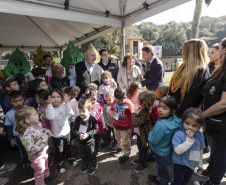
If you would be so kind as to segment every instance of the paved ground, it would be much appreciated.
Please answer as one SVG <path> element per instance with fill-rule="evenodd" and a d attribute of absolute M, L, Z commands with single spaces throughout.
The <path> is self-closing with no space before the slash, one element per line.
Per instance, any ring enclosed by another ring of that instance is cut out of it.
<path fill-rule="evenodd" d="M 58 178 L 46 184 L 49 185 L 147 185 L 155 184 L 150 182 L 147 177 L 149 173 L 156 174 L 158 173 L 155 167 L 155 162 L 148 162 L 147 170 L 139 174 L 134 171 L 135 165 L 131 164 L 131 160 L 136 158 L 137 148 L 135 144 L 132 147 L 132 152 L 131 157 L 129 162 L 125 164 L 119 164 L 116 157 L 114 157 L 113 152 L 109 149 L 105 147 L 102 153 L 97 157 L 98 163 L 98 168 L 96 172 L 93 176 L 89 176 L 86 174 L 80 174 L 79 172 L 81 165 L 81 161 L 77 155 L 74 156 L 79 162 L 78 166 L 75 167 L 71 166 L 66 162 L 66 171 L 64 174 L 60 174 Z M 26 185 L 34 185 L 34 181 L 32 169 L 29 173 L 24 173 L 22 168 L 19 164 L 15 170 L 1 174 L 1 177 L 6 177 L 10 178 L 10 182 L 6 185 L 19 185 L 17 184 Z M 4 161 L 10 163 L 18 163 L 19 159 L 19 152 L 14 149 L 9 150 L 9 146 L 5 143 L 3 149 L 4 150 L 3 157 Z M 206 179 L 193 175 L 189 185 L 193 184 L 194 180 L 204 180 Z M 56 171 L 56 166 L 52 166 L 50 170 L 52 171 Z M 226 179 L 223 179 L 222 184 L 226 184 Z M 170 174 L 172 177 L 172 171 L 170 168 Z M 133 142 L 136 143 L 135 137 Z M 205 155 L 204 158 L 205 158 L 209 155 Z"/>

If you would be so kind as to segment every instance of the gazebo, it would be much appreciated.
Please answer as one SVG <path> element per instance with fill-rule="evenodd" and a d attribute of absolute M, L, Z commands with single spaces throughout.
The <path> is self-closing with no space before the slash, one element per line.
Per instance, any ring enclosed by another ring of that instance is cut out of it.
<path fill-rule="evenodd" d="M 122 35 L 122 57 L 125 53 L 125 27 L 162 12 L 188 2 L 192 0 L 110 0 L 0 0 L 0 50 L 13 50 L 18 46 L 21 50 L 34 51 L 38 45 L 39 46 L 46 50 L 54 50 L 63 51 L 67 46 L 70 39 L 75 45 L 79 45 L 117 29 L 121 29 Z"/>

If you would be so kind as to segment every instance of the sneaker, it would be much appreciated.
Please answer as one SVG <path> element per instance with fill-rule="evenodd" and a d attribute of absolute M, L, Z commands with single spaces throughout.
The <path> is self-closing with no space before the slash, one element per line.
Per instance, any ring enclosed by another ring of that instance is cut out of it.
<path fill-rule="evenodd" d="M 49 181 L 59 176 L 58 175 L 57 173 L 49 173 L 51 174 L 47 177 L 43 179 L 46 181 Z"/>
<path fill-rule="evenodd" d="M 117 144 L 114 143 L 112 146 L 112 150 L 116 151 L 117 149 Z"/>
<path fill-rule="evenodd" d="M 13 170 L 15 168 L 16 168 L 17 165 L 15 164 L 4 164 L 0 169 L 0 174 L 1 174 L 5 172 Z"/>
<path fill-rule="evenodd" d="M 143 171 L 147 169 L 145 168 L 143 168 L 140 164 L 136 169 L 135 167 L 135 172 L 138 173 L 142 172 Z"/>
<path fill-rule="evenodd" d="M 54 163 L 54 156 L 48 156 L 48 166 L 52 166 Z"/>
<path fill-rule="evenodd" d="M 67 159 L 70 163 L 71 164 L 74 166 L 77 166 L 78 164 L 78 162 L 73 158 L 69 158 Z"/>
<path fill-rule="evenodd" d="M 108 148 L 112 148 L 112 142 L 109 142 L 107 146 Z"/>
<path fill-rule="evenodd" d="M 97 149 L 96 154 L 97 155 L 99 155 L 101 153 L 100 149 Z"/>
<path fill-rule="evenodd" d="M 88 166 L 82 166 L 80 172 L 81 173 L 86 173 L 88 169 Z"/>
<path fill-rule="evenodd" d="M 195 180 L 194 185 L 215 185 L 209 181 L 209 180 L 205 181 L 196 181 Z"/>
<path fill-rule="evenodd" d="M 154 176 L 150 174 L 149 173 L 148 178 L 149 180 L 156 183 L 156 184 L 160 184 L 160 183 L 157 176 Z"/>
<path fill-rule="evenodd" d="M 136 160 L 132 160 L 131 162 L 136 165 L 136 164 L 140 164 L 140 162 L 137 158 Z"/>
<path fill-rule="evenodd" d="M 60 173 L 64 173 L 65 171 L 65 166 L 63 162 L 61 163 L 59 163 L 58 166 L 58 172 Z"/>
<path fill-rule="evenodd" d="M 22 166 L 24 170 L 25 173 L 28 173 L 30 170 L 30 164 L 27 164 Z"/>
<path fill-rule="evenodd" d="M 89 175 L 93 175 L 95 172 L 98 166 L 97 164 L 96 167 L 92 166 L 90 167 L 87 173 Z"/>
<path fill-rule="evenodd" d="M 114 156 L 118 157 L 123 155 L 123 151 L 119 148 L 118 147 L 114 155 Z"/>
<path fill-rule="evenodd" d="M 3 185 L 7 184 L 9 180 L 10 179 L 6 178 L 0 177 L 0 184 Z"/>
<path fill-rule="evenodd" d="M 129 160 L 129 156 L 126 156 L 124 155 L 118 158 L 118 160 L 119 163 L 124 163 L 128 161 Z"/>

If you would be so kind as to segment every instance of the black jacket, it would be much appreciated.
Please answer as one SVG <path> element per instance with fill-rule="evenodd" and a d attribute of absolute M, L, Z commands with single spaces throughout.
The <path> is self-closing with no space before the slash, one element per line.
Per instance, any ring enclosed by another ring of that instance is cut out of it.
<path fill-rule="evenodd" d="M 200 68 L 197 73 L 193 81 L 193 83 L 188 94 L 187 93 L 183 101 L 177 109 L 175 114 L 181 118 L 185 110 L 191 107 L 197 107 L 202 99 L 202 97 L 201 93 L 206 83 L 206 82 L 210 75 L 209 73 L 209 69 L 207 68 L 204 72 L 204 68 Z M 181 90 L 180 88 L 174 93 L 173 94 L 170 90 L 168 94 L 174 97 L 175 97 L 176 101 L 179 102 L 180 102 L 181 96 Z"/>
<path fill-rule="evenodd" d="M 101 60 L 98 64 L 103 70 L 103 71 L 107 70 L 111 72 L 112 76 L 113 79 L 114 77 L 115 82 L 117 82 L 117 78 L 119 69 L 119 66 L 115 63 L 114 63 L 109 60 L 107 65 L 105 66 L 102 61 L 102 58 Z"/>
<path fill-rule="evenodd" d="M 80 116 L 77 116 L 73 125 L 72 130 L 73 135 L 77 138 L 79 143 L 86 145 L 88 145 L 94 142 L 95 141 L 94 139 L 94 135 L 97 133 L 98 129 L 98 125 L 96 119 L 92 116 L 89 117 L 89 119 L 84 121 Z M 88 137 L 84 140 L 80 140 L 80 137 L 81 133 L 79 131 L 80 125 L 86 126 L 87 128 L 86 132 L 88 135 Z"/>
<path fill-rule="evenodd" d="M 226 112 L 223 113 L 215 116 L 210 117 L 205 119 L 206 123 L 206 130 L 207 134 L 215 138 L 215 139 L 226 140 Z M 226 91 L 226 77 L 215 82 L 215 84 L 213 84 L 209 91 L 204 97 L 203 105 L 203 109 L 204 111 L 221 100 L 222 93 L 225 91 Z"/>

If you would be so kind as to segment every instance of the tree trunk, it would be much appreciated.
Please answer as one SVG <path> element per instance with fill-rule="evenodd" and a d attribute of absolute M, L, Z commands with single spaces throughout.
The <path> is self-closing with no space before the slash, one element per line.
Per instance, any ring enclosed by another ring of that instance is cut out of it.
<path fill-rule="evenodd" d="M 202 7 L 202 0 L 196 0 L 196 5 L 193 18 L 191 31 L 190 38 L 191 39 L 196 38 L 198 37 L 198 33 L 200 22 Z"/>

